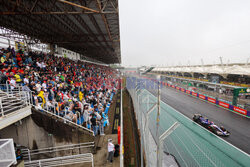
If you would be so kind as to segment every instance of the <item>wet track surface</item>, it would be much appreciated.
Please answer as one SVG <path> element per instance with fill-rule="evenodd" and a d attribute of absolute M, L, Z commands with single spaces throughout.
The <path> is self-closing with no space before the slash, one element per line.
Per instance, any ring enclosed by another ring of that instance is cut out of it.
<path fill-rule="evenodd" d="M 227 110 L 214 105 L 183 93 L 171 88 L 163 86 L 161 90 L 161 100 L 172 107 L 191 119 L 195 113 L 199 113 L 206 117 L 211 121 L 212 121 L 219 126 L 223 126 L 232 134 L 228 137 L 221 137 L 233 145 L 239 148 L 250 155 L 250 119 L 239 115 Z M 148 89 L 152 94 L 157 95 L 157 89 Z"/>

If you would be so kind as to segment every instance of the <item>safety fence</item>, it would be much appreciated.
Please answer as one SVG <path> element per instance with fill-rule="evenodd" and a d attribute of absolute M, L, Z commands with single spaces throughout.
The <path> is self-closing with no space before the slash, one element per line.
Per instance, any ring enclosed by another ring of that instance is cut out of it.
<path fill-rule="evenodd" d="M 20 90 L 14 90 L 11 92 L 5 90 L 7 89 L 1 89 L 0 92 L 0 117 L 3 117 L 11 113 L 20 109 L 31 105 L 31 94 L 28 92 L 27 92 Z"/>
<path fill-rule="evenodd" d="M 82 154 L 67 156 L 58 157 L 54 158 L 44 159 L 32 161 L 26 162 L 24 163 L 25 167 L 44 167 L 61 166 L 72 165 L 76 164 L 80 164 L 86 166 L 90 166 L 94 167 L 93 154 L 91 153 L 85 153 L 87 154 Z"/>
<path fill-rule="evenodd" d="M 162 166 L 162 157 L 164 157 L 164 161 L 170 161 L 171 157 L 169 156 L 174 156 L 176 163 L 183 167 L 190 167 L 188 166 L 196 167 L 200 166 L 204 167 L 209 166 L 218 166 L 222 167 L 233 166 L 235 167 L 240 166 L 248 166 L 250 163 L 250 156 L 227 142 L 219 137 L 211 133 L 185 116 L 162 101 L 160 103 L 160 107 L 159 128 L 157 128 L 157 98 L 145 89 L 141 89 L 137 81 L 135 87 L 126 86 L 132 98 L 136 117 L 141 136 L 141 143 L 142 153 L 144 152 L 146 159 L 146 166 Z M 163 155 L 165 151 L 168 156 Z"/>
<path fill-rule="evenodd" d="M 92 142 L 88 142 L 84 143 L 80 143 L 76 144 L 64 145 L 53 147 L 43 148 L 32 150 L 31 150 L 27 148 L 21 149 L 22 155 L 23 155 L 23 159 L 28 162 L 36 160 L 41 158 L 42 157 L 55 157 L 59 154 L 60 155 L 61 153 L 68 154 L 80 153 L 80 154 L 88 152 L 91 152 L 95 145 L 94 144 L 96 143 Z"/>
<path fill-rule="evenodd" d="M 0 166 L 2 167 L 9 166 L 13 165 L 17 163 L 15 152 L 14 144 L 13 139 L 0 139 Z"/>

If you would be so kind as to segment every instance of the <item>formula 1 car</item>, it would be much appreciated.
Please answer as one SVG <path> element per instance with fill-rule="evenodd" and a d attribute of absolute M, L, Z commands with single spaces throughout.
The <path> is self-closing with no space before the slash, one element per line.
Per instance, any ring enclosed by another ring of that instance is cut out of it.
<path fill-rule="evenodd" d="M 210 121 L 206 118 L 202 116 L 200 115 L 202 114 L 195 114 L 193 117 L 193 121 L 194 121 L 207 129 L 213 133 L 219 136 L 223 136 L 226 137 L 230 135 L 230 132 L 228 131 L 223 127 L 222 126 L 220 127 L 216 125 L 211 121 Z"/>

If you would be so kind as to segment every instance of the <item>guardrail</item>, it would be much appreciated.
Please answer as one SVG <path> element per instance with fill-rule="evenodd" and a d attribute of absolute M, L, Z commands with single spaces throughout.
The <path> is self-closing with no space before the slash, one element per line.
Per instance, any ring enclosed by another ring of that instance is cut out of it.
<path fill-rule="evenodd" d="M 69 120 L 70 119 L 67 119 L 59 115 L 53 113 L 44 109 L 38 109 L 41 111 L 46 113 L 50 115 L 52 115 L 60 119 L 62 119 L 65 124 L 68 123 L 73 124 L 75 126 L 85 130 L 89 132 L 94 136 L 94 132 L 93 131 L 89 129 L 74 122 Z M 31 106 L 35 107 L 37 106 L 33 105 Z"/>
<path fill-rule="evenodd" d="M 87 153 L 86 154 L 82 154 L 67 156 L 65 156 L 53 158 L 39 160 L 27 162 L 24 163 L 25 167 L 35 167 L 33 166 L 40 167 L 50 166 L 49 167 L 55 166 L 70 165 L 77 164 L 90 163 L 92 167 L 94 167 L 93 153 Z"/>
<path fill-rule="evenodd" d="M 3 117 L 9 114 L 10 113 L 20 109 L 28 106 L 31 105 L 31 96 L 29 92 L 25 92 L 21 91 L 19 92 L 15 92 L 17 93 L 10 94 L 3 92 L 1 93 L 3 94 L 5 94 L 0 97 L 0 116 L 4 116 Z"/>
<path fill-rule="evenodd" d="M 157 166 L 158 155 L 156 151 L 159 146 L 161 151 L 158 153 L 163 155 L 163 152 L 167 152 L 168 156 L 173 155 L 180 166 L 184 167 L 206 166 L 235 166 L 233 167 L 242 166 L 249 166 L 250 162 L 250 156 L 219 137 L 215 135 L 191 120 L 162 101 L 160 105 L 159 134 L 157 134 L 157 108 L 156 106 L 157 98 L 145 89 L 140 89 L 137 84 L 136 87 L 128 89 L 133 101 L 135 113 L 141 135 L 142 150 L 145 154 L 146 160 L 148 166 Z M 158 165 L 162 163 L 162 161 L 158 161 Z M 177 128 L 175 127 L 176 123 L 179 124 Z"/>
<path fill-rule="evenodd" d="M 21 149 L 24 160 L 32 161 L 32 156 L 42 155 L 47 154 L 51 154 L 62 151 L 66 151 L 70 150 L 71 151 L 75 150 L 79 150 L 83 148 L 90 148 L 95 146 L 94 143 L 95 142 L 85 142 L 87 143 L 82 143 L 66 145 L 59 146 L 53 147 L 43 148 L 32 150 L 25 148 L 27 149 Z"/>

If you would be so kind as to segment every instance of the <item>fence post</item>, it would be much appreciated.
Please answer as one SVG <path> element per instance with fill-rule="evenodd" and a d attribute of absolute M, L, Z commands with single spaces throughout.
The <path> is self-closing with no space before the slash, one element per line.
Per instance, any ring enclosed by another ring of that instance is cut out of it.
<path fill-rule="evenodd" d="M 7 93 L 8 95 L 9 93 L 9 88 L 8 81 L 6 81 Z"/>
<path fill-rule="evenodd" d="M 20 86 L 18 86 L 18 93 L 20 97 L 21 100 L 20 90 Z"/>
<path fill-rule="evenodd" d="M 124 147 L 123 144 L 123 96 L 122 81 L 122 77 L 121 79 L 121 90 L 120 105 L 120 127 L 121 127 L 120 131 L 121 129 L 120 134 L 121 135 L 120 142 L 120 167 L 123 167 L 124 166 L 124 162 L 123 147 Z"/>
<path fill-rule="evenodd" d="M 143 116 L 142 113 L 144 112 L 140 112 L 139 116 L 140 114 L 140 121 L 141 119 L 140 124 L 140 128 L 141 136 L 140 134 L 141 138 L 140 136 L 141 142 L 141 167 L 145 166 L 143 164 L 143 156 L 144 146 L 143 148 L 144 144 L 144 142 L 143 133 L 144 135 L 143 130 L 143 125 L 142 120 L 143 122 L 142 117 Z M 140 100 L 139 103 L 140 105 Z"/>
<path fill-rule="evenodd" d="M 28 95 L 27 99 L 28 97 L 28 102 L 30 106 L 31 102 L 30 92 L 27 92 L 27 97 Z"/>
<path fill-rule="evenodd" d="M 54 105 L 54 109 L 53 113 L 56 114 L 56 102 Z"/>
<path fill-rule="evenodd" d="M 146 137 L 147 141 L 146 146 L 146 152 L 149 153 L 149 131 L 150 133 L 149 127 L 149 123 L 148 125 L 149 120 L 149 116 L 152 111 L 154 111 L 155 107 L 156 109 L 156 104 L 155 104 L 147 111 L 146 116 L 146 121 L 145 122 L 146 126 L 145 124 L 146 133 Z"/>
<path fill-rule="evenodd" d="M 91 154 L 92 158 L 92 167 L 94 167 L 94 161 L 93 154 Z"/>
<path fill-rule="evenodd" d="M 31 105 L 35 105 L 33 103 L 33 95 L 31 90 L 30 95 L 30 101 Z"/>
<path fill-rule="evenodd" d="M 159 141 L 158 146 L 159 144 L 159 158 L 158 162 L 159 161 L 158 163 L 159 167 L 162 167 L 162 161 L 163 147 L 163 143 L 164 139 L 170 135 L 180 124 L 177 122 L 176 122 L 168 129 L 159 137 Z"/>
<path fill-rule="evenodd" d="M 3 118 L 4 115 L 2 102 L 2 97 L 0 97 L 0 105 L 2 116 Z"/>
<path fill-rule="evenodd" d="M 28 150 L 28 154 L 29 162 L 31 161 L 30 151 L 31 150 L 27 149 Z"/>
<path fill-rule="evenodd" d="M 22 92 L 24 93 L 24 99 L 27 107 L 28 105 L 28 96 L 26 91 Z"/>
<path fill-rule="evenodd" d="M 141 144 L 141 167 L 143 167 L 143 149 L 144 151 L 143 146 L 143 128 L 142 119 L 142 115 L 140 109 L 140 101 L 143 101 L 141 100 L 143 99 L 140 100 L 140 97 L 142 93 L 144 90 L 143 88 L 142 92 L 139 92 L 138 97 L 138 103 L 137 101 L 138 107 L 138 116 L 141 118 L 137 118 L 140 123 L 138 125 L 140 126 L 140 130 L 141 136 L 140 134 Z"/>
<path fill-rule="evenodd" d="M 160 106 L 161 98 L 160 93 L 161 95 L 160 82 L 160 77 L 159 75 L 157 76 L 158 80 L 157 82 L 158 86 L 158 91 L 157 106 L 157 111 L 156 126 L 157 126 L 156 129 L 157 127 L 156 132 L 156 136 L 158 139 L 159 141 L 159 137 L 160 133 L 159 135 L 160 131 L 159 133 L 160 119 Z M 159 162 L 160 156 L 159 152 L 160 150 L 159 146 L 159 142 L 158 140 L 157 149 L 157 167 L 160 167 L 159 163 L 161 162 Z"/>

